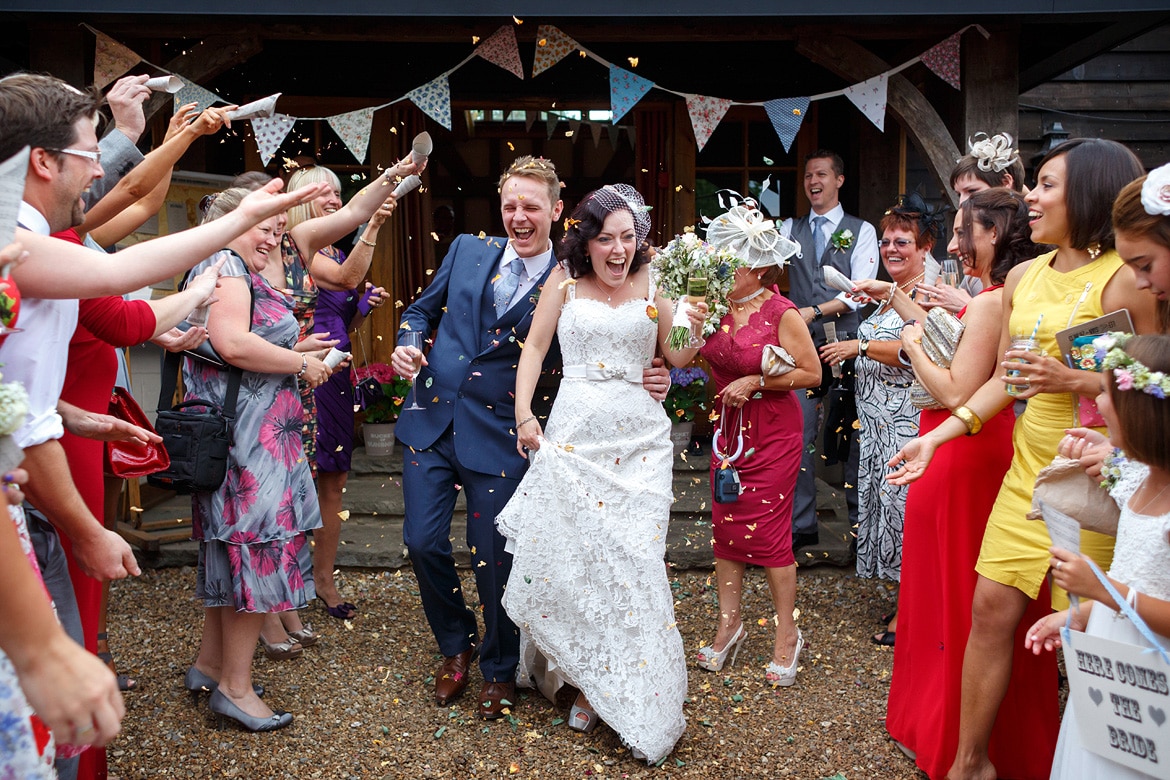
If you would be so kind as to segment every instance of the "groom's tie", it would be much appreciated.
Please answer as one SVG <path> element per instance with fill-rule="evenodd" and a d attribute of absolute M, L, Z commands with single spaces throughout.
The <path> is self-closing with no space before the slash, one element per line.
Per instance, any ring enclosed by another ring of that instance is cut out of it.
<path fill-rule="evenodd" d="M 512 297 L 518 288 L 521 273 L 524 267 L 523 260 L 518 257 L 512 259 L 508 274 L 502 274 L 499 282 L 495 289 L 494 301 L 497 317 L 501 317 L 507 310 Z"/>

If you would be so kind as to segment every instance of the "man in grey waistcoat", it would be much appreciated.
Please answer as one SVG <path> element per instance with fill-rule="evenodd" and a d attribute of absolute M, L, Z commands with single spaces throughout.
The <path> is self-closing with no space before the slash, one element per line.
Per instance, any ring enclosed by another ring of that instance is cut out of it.
<path fill-rule="evenodd" d="M 859 322 L 858 305 L 845 294 L 827 286 L 824 282 L 822 267 L 829 264 L 851 279 L 874 278 L 880 266 L 876 232 L 871 224 L 844 212 L 839 200 L 839 189 L 844 184 L 843 162 L 840 156 L 829 150 L 818 150 L 805 158 L 804 189 L 812 208 L 808 216 L 784 221 L 781 232 L 801 245 L 801 254 L 791 259 L 788 268 L 790 287 L 788 297 L 797 305 L 818 349 L 826 343 L 826 324 L 833 323 L 838 341 L 855 338 Z M 817 453 L 816 440 L 823 421 L 823 398 L 833 380 L 827 370 L 823 387 L 800 397 L 804 419 L 804 446 L 794 501 L 793 524 L 793 549 L 819 542 L 816 512 L 815 468 Z M 857 523 L 857 447 L 854 443 L 845 466 L 846 495 L 851 524 Z M 852 360 L 844 366 L 846 372 L 852 373 Z"/>

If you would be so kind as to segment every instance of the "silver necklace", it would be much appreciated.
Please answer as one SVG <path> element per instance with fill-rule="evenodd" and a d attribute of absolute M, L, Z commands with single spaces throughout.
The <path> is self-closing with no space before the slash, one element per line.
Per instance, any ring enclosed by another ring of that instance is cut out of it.
<path fill-rule="evenodd" d="M 1134 509 L 1135 514 L 1143 514 L 1145 510 L 1157 501 L 1168 488 L 1170 488 L 1170 483 L 1167 483 L 1153 498 L 1144 502 L 1140 509 Z"/>
<path fill-rule="evenodd" d="M 761 287 L 754 292 L 742 298 L 730 298 L 731 302 L 737 304 L 743 304 L 763 294 L 766 288 Z"/>

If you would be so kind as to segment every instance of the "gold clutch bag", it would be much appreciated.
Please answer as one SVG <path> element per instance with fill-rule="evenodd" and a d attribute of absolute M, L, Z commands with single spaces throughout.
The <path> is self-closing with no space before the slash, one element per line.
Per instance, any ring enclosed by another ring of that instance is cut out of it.
<path fill-rule="evenodd" d="M 931 362 L 943 368 L 950 368 L 959 342 L 965 327 L 964 323 L 948 311 L 939 306 L 929 310 L 924 325 L 922 344 L 924 350 Z M 946 407 L 932 397 L 916 378 L 910 386 L 910 399 L 912 404 L 919 409 L 942 409 Z"/>

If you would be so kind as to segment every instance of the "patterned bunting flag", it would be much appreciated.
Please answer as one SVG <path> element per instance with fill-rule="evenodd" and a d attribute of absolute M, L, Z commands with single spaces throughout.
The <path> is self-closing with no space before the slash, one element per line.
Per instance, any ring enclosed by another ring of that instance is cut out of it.
<path fill-rule="evenodd" d="M 475 54 L 523 79 L 523 70 L 518 50 L 514 27 L 510 25 L 501 27 L 488 38 L 482 41 L 475 50 Z"/>
<path fill-rule="evenodd" d="M 447 74 L 443 74 L 430 82 L 409 92 L 407 96 L 417 107 L 448 130 L 452 130 L 452 119 L 450 101 L 450 88 Z"/>
<path fill-rule="evenodd" d="M 537 38 L 532 77 L 535 77 L 552 66 L 571 53 L 581 48 L 577 42 L 553 25 L 539 25 L 537 32 Z"/>
<path fill-rule="evenodd" d="M 934 73 L 956 89 L 961 89 L 960 62 L 960 41 L 963 30 L 960 30 L 922 54 L 921 61 Z"/>
<path fill-rule="evenodd" d="M 878 129 L 884 131 L 884 122 L 887 98 L 888 74 L 884 73 L 865 81 L 846 88 L 845 95 Z"/>
<path fill-rule="evenodd" d="M 612 120 L 615 124 L 653 87 L 654 83 L 623 69 L 611 64 L 610 69 L 610 85 Z"/>
<path fill-rule="evenodd" d="M 731 100 L 692 94 L 685 97 L 698 148 L 701 152 L 731 104 Z"/>
<path fill-rule="evenodd" d="M 367 158 L 373 118 L 375 108 L 366 108 L 339 115 L 328 117 L 327 121 L 330 126 L 344 142 L 347 148 L 358 161 L 364 163 Z"/>
<path fill-rule="evenodd" d="M 184 86 L 173 96 L 173 107 L 176 112 L 180 106 L 193 102 L 197 104 L 197 112 L 201 111 L 218 102 L 226 102 L 219 96 L 180 76 Z"/>
<path fill-rule="evenodd" d="M 250 120 L 254 137 L 256 141 L 263 165 L 267 166 L 284 140 L 292 129 L 296 121 L 296 117 L 280 114 L 276 114 L 271 117 L 261 118 L 254 118 Z"/>
<path fill-rule="evenodd" d="M 765 110 L 771 122 L 781 141 L 786 153 L 790 152 L 793 141 L 801 126 L 810 102 L 808 97 L 774 99 L 764 103 Z"/>
<path fill-rule="evenodd" d="M 140 62 L 141 58 L 131 50 L 101 33 L 95 32 L 96 37 L 94 71 L 93 78 L 94 84 L 99 90 L 103 89 L 109 84 Z"/>

